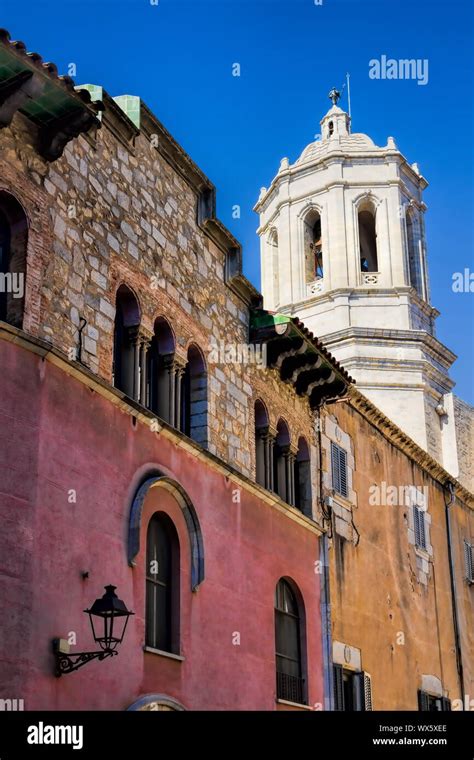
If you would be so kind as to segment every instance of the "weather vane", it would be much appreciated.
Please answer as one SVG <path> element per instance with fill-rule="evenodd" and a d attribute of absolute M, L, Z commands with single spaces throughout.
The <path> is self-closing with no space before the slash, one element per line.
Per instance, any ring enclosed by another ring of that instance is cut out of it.
<path fill-rule="evenodd" d="M 339 99 L 340 99 L 341 95 L 340 91 L 339 91 L 334 87 L 333 87 L 328 96 L 332 101 L 334 106 L 336 106 Z"/>

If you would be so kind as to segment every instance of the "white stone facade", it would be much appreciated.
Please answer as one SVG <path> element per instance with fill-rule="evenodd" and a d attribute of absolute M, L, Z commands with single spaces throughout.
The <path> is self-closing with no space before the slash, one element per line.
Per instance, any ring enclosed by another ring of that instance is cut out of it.
<path fill-rule="evenodd" d="M 447 373 L 456 356 L 435 338 L 435 320 L 439 313 L 430 303 L 422 192 L 428 184 L 415 164 L 409 165 L 390 136 L 385 147 L 377 147 L 366 134 L 351 134 L 349 115 L 334 105 L 321 121 L 321 139 L 308 145 L 293 165 L 285 157 L 269 189 L 262 188 L 256 209 L 260 217 L 262 288 L 266 308 L 298 316 L 323 342 L 356 380 L 359 389 L 456 477 L 459 473 L 452 394 L 453 382 Z"/>

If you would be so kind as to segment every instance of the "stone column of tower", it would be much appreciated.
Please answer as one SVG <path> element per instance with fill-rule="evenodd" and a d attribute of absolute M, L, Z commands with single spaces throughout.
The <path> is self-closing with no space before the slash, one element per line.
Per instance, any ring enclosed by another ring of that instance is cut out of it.
<path fill-rule="evenodd" d="M 332 92 L 333 105 L 321 121 L 321 138 L 308 145 L 292 165 L 286 157 L 268 189 L 262 188 L 255 208 L 260 218 L 262 289 L 266 308 L 297 316 L 316 334 L 356 380 L 359 389 L 455 477 L 458 472 L 452 389 L 454 384 L 447 373 L 456 356 L 436 338 L 434 322 L 439 313 L 430 303 L 424 224 L 425 205 L 421 196 L 427 185 L 416 164 L 409 164 L 390 136 L 385 147 L 379 147 L 365 134 L 351 133 L 349 116 L 339 106 Z"/>

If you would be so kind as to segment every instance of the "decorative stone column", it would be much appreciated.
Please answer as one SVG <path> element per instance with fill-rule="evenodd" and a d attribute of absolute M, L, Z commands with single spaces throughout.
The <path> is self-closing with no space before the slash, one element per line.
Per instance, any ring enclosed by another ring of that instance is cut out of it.
<path fill-rule="evenodd" d="M 296 454 L 289 444 L 282 449 L 285 465 L 285 485 L 286 501 L 289 505 L 294 506 L 296 501 L 295 494 L 295 485 L 294 478 L 295 466 L 294 468 Z"/>
<path fill-rule="evenodd" d="M 174 427 L 179 430 L 182 431 L 184 421 L 182 418 L 182 405 L 183 381 L 186 365 L 181 358 L 175 356 L 174 365 L 174 381 L 175 385 L 174 400 Z"/>
<path fill-rule="evenodd" d="M 139 325 L 134 325 L 127 328 L 127 338 L 130 348 L 127 350 L 132 352 L 131 360 L 127 364 L 127 376 L 126 381 L 127 395 L 138 401 L 139 397 L 139 383 L 140 361 L 140 350 L 139 329 Z"/>
<path fill-rule="evenodd" d="M 140 346 L 139 351 L 139 395 L 138 399 L 141 404 L 146 407 L 148 405 L 147 401 L 147 355 L 151 342 L 153 336 L 147 331 L 141 328 L 139 333 L 138 340 Z"/>

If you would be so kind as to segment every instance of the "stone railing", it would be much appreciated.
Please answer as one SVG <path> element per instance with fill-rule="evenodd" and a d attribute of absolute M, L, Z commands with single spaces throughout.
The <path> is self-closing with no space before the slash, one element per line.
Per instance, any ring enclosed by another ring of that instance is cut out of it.
<path fill-rule="evenodd" d="M 362 284 L 367 285 L 375 285 L 379 284 L 380 272 L 362 272 Z"/>
<path fill-rule="evenodd" d="M 308 296 L 320 294 L 324 289 L 324 283 L 323 278 L 319 278 L 307 284 L 307 294 Z"/>

